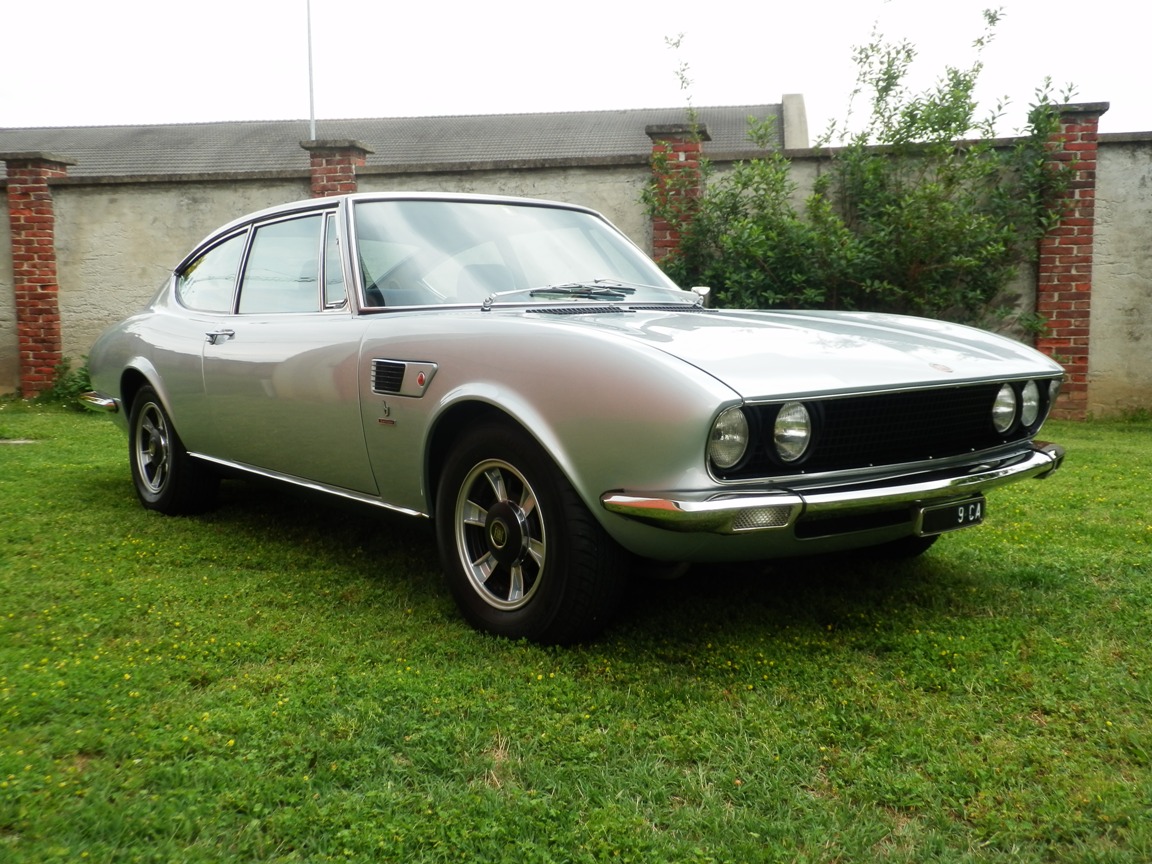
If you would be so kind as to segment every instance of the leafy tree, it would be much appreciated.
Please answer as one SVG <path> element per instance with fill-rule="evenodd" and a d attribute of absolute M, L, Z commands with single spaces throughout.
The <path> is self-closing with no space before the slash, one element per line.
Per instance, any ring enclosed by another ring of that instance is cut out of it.
<path fill-rule="evenodd" d="M 645 198 L 651 214 L 665 218 L 681 232 L 681 247 L 661 263 L 680 284 L 711 284 L 719 304 L 741 307 L 810 307 L 891 311 L 970 321 L 981 319 L 1021 264 L 1034 258 L 1039 238 L 1060 218 L 1060 197 L 1068 184 L 1068 165 L 1051 160 L 1052 138 L 1058 127 L 1049 80 L 1038 90 L 1024 130 L 1013 141 L 994 141 L 994 127 L 1003 115 L 1004 104 L 980 118 L 974 94 L 982 68 L 981 52 L 991 39 L 1000 13 L 986 10 L 984 34 L 975 41 L 976 59 L 968 68 L 947 67 L 935 85 L 922 93 L 912 92 L 906 82 L 917 51 L 908 43 L 889 44 L 877 32 L 853 53 L 858 72 L 853 99 L 866 94 L 870 109 L 857 132 L 833 123 L 820 141 L 828 160 L 802 207 L 795 204 L 797 191 L 788 160 L 770 146 L 773 130 L 769 121 L 750 121 L 750 134 L 765 153 L 722 174 L 705 164 L 703 192 L 688 194 L 696 178 L 678 175 L 656 159 L 655 174 L 664 178 Z"/>

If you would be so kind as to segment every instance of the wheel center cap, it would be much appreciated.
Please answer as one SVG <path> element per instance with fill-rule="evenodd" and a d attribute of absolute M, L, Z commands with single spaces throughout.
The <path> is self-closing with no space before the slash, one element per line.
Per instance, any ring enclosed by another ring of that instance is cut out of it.
<path fill-rule="evenodd" d="M 497 550 L 502 549 L 507 545 L 508 537 L 508 529 L 504 522 L 499 520 L 495 520 L 490 524 L 488 533 L 491 546 Z"/>
<path fill-rule="evenodd" d="M 500 502 L 489 510 L 485 528 L 485 534 L 489 550 L 499 563 L 505 566 L 510 566 L 518 562 L 524 554 L 527 543 L 527 532 L 521 511 L 510 502 Z"/>

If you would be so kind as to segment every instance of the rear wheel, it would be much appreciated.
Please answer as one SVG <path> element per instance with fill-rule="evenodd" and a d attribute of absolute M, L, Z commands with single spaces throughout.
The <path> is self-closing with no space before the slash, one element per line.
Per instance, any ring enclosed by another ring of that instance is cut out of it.
<path fill-rule="evenodd" d="M 202 512 L 214 506 L 219 479 L 212 471 L 189 456 L 155 390 L 147 385 L 138 391 L 132 403 L 129 422 L 129 457 L 134 486 L 143 507 L 170 515 L 182 515 Z"/>
<path fill-rule="evenodd" d="M 445 465 L 439 485 L 436 504 L 436 533 L 447 583 L 464 616 L 478 629 L 504 636 L 548 643 L 567 643 L 589 637 L 605 626 L 619 604 L 627 564 L 622 550 L 600 527 L 566 479 L 535 441 L 520 429 L 509 424 L 488 424 L 466 434 L 457 443 Z"/>

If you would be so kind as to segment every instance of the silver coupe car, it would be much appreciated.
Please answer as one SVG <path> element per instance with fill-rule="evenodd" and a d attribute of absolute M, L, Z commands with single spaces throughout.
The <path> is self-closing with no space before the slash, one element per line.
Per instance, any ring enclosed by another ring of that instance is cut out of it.
<path fill-rule="evenodd" d="M 987 490 L 1018 480 L 1048 476 L 1064 459 L 1061 447 L 1034 441 L 1061 387 L 1062 367 L 1018 341 L 939 321 L 865 313 L 707 309 L 704 289 L 682 290 L 602 216 L 584 207 L 534 200 L 468 195 L 360 194 L 293 203 L 244 217 L 214 232 L 183 259 L 148 307 L 107 331 L 90 351 L 88 407 L 110 412 L 127 432 L 132 479 L 143 506 L 168 514 L 193 514 L 212 506 L 220 476 L 258 475 L 433 520 L 447 583 L 465 618 L 484 631 L 557 644 L 590 637 L 611 617 L 631 563 L 757 560 L 868 547 L 905 557 L 925 551 L 941 534 L 982 522 Z"/>

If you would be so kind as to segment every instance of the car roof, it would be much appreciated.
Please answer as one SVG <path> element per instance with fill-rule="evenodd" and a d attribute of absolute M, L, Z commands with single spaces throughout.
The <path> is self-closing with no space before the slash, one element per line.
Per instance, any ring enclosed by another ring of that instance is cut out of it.
<path fill-rule="evenodd" d="M 448 202 L 453 201 L 479 203 L 502 203 L 560 208 L 582 211 L 597 215 L 601 215 L 596 211 L 581 205 L 551 200 L 526 197 L 469 193 L 399 191 L 382 193 L 361 192 L 320 198 L 304 199 L 273 206 L 249 213 L 230 222 L 211 232 L 206 239 L 222 234 L 249 223 L 284 214 L 306 212 L 317 209 L 332 209 L 342 202 L 355 203 L 369 201 L 411 201 L 415 200 Z"/>
<path fill-rule="evenodd" d="M 279 204 L 246 214 L 213 230 L 192 247 L 174 269 L 180 270 L 197 257 L 208 247 L 244 226 L 278 216 L 292 214 L 335 209 L 343 202 L 349 204 L 371 201 L 426 201 L 486 203 L 499 203 L 569 209 L 604 218 L 598 211 L 580 205 L 550 200 L 525 197 L 471 193 L 403 191 L 377 193 L 364 192 L 305 199 Z"/>

